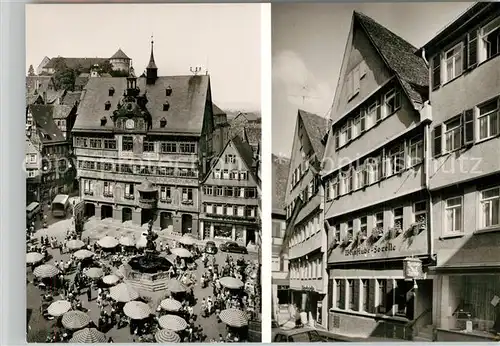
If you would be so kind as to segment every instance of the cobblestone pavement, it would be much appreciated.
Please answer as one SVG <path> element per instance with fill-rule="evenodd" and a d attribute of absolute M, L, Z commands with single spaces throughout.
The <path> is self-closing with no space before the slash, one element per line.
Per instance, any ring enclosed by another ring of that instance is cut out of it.
<path fill-rule="evenodd" d="M 32 284 L 33 278 L 31 269 L 27 268 L 27 311 L 28 325 L 27 338 L 28 342 L 45 342 L 46 337 L 54 327 L 57 322 L 45 320 L 40 312 L 42 291 Z M 118 238 L 122 236 L 135 234 L 137 240 L 143 230 L 136 226 L 119 224 L 105 220 L 99 220 L 91 219 L 86 225 L 82 240 L 90 236 L 92 242 L 106 235 L 111 235 Z M 200 317 L 200 304 L 203 297 L 212 296 L 212 287 L 203 288 L 197 281 L 193 291 L 199 302 L 194 306 L 194 313 L 198 315 L 196 324 L 201 326 L 208 339 L 219 339 L 219 334 L 226 335 L 226 326 L 222 323 L 217 323 L 215 315 L 205 318 Z M 72 227 L 72 220 L 68 219 L 54 223 L 47 228 L 38 230 L 34 236 L 38 239 L 42 236 L 56 237 L 62 243 L 68 230 Z M 128 327 L 120 329 L 115 327 L 106 333 L 106 337 L 112 337 L 115 342 L 132 342 L 134 338 L 130 335 Z M 89 315 L 94 322 L 98 321 L 99 311 L 95 300 L 88 302 L 86 293 L 80 296 L 83 307 L 89 310 Z M 53 263 L 62 259 L 66 261 L 70 258 L 68 254 L 61 254 L 58 249 L 49 249 L 49 253 L 54 257 L 47 263 Z M 166 292 L 159 292 L 153 298 L 150 304 L 153 311 L 157 309 L 157 303 L 165 296 Z M 223 264 L 226 258 L 226 253 L 219 252 L 216 256 L 216 260 L 219 265 Z M 202 263 L 198 262 L 198 267 L 195 273 L 198 279 L 205 270 Z M 175 237 L 162 234 L 157 242 L 171 240 Z M 243 256 L 248 260 L 257 260 L 257 253 L 252 253 Z M 240 254 L 232 254 L 233 258 L 237 258 Z M 92 292 L 94 298 L 97 292 Z"/>

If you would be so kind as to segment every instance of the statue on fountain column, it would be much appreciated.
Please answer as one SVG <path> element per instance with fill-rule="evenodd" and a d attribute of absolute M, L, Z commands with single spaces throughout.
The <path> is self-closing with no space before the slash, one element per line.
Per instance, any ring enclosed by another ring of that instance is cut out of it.
<path fill-rule="evenodd" d="M 152 219 L 148 222 L 147 237 L 146 235 L 147 242 L 146 249 L 148 253 L 155 253 L 156 251 L 156 246 L 155 241 L 158 237 L 158 236 L 152 229 L 154 220 Z"/>

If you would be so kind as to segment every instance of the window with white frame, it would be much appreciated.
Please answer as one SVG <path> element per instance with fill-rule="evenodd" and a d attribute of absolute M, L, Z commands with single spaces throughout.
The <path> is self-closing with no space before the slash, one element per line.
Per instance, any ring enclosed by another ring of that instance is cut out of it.
<path fill-rule="evenodd" d="M 334 227 L 334 240 L 338 242 L 340 242 L 341 239 L 340 238 L 341 235 L 340 230 L 340 224 L 336 224 Z"/>
<path fill-rule="evenodd" d="M 450 198 L 445 201 L 445 229 L 447 233 L 452 233 L 463 232 L 463 224 L 462 219 L 463 221 L 462 204 L 462 197 L 453 197 L 455 198 Z"/>
<path fill-rule="evenodd" d="M 243 217 L 245 212 L 245 210 L 243 206 L 238 206 L 237 209 L 237 215 Z"/>
<path fill-rule="evenodd" d="M 480 61 L 483 61 L 492 58 L 500 53 L 500 17 L 497 17 L 482 28 L 480 32 L 481 39 L 480 42 L 480 49 L 479 53 L 481 58 Z"/>
<path fill-rule="evenodd" d="M 235 163 L 236 157 L 235 155 L 231 154 L 226 154 L 225 157 L 225 163 L 227 164 L 231 163 Z"/>
<path fill-rule="evenodd" d="M 131 151 L 133 150 L 133 146 L 134 140 L 133 142 L 133 137 L 129 136 L 123 136 L 122 139 L 122 151 Z"/>
<path fill-rule="evenodd" d="M 414 222 L 421 223 L 425 223 L 427 219 L 427 202 L 425 201 L 420 201 L 413 204 L 413 210 Z"/>
<path fill-rule="evenodd" d="M 162 186 L 160 189 L 160 199 L 163 200 L 171 199 L 171 188 L 166 186 Z"/>
<path fill-rule="evenodd" d="M 414 166 L 422 162 L 423 158 L 423 139 L 419 136 L 418 136 L 411 139 L 410 138 L 409 145 L 409 167 Z"/>
<path fill-rule="evenodd" d="M 343 192 L 345 194 L 350 193 L 353 189 L 353 170 L 350 168 L 341 173 L 342 174 L 342 178 Z"/>
<path fill-rule="evenodd" d="M 368 232 L 367 221 L 367 216 L 365 216 L 360 218 L 360 231 L 361 235 L 366 237 Z"/>
<path fill-rule="evenodd" d="M 364 179 L 363 181 L 364 175 L 364 165 L 361 165 L 363 166 L 357 168 L 355 171 L 356 178 L 355 181 L 355 189 L 359 189 L 363 187 L 364 185 Z"/>
<path fill-rule="evenodd" d="M 215 193 L 216 191 L 216 196 L 223 196 L 224 191 L 223 187 L 219 186 L 217 186 L 215 190 L 216 190 Z"/>
<path fill-rule="evenodd" d="M 461 132 L 461 115 L 448 121 L 444 124 L 445 130 L 445 137 L 444 135 L 445 143 L 445 151 L 450 152 L 459 149 L 461 146 L 462 139 Z"/>
<path fill-rule="evenodd" d="M 214 172 L 214 178 L 217 179 L 221 179 L 221 173 L 220 169 L 215 169 Z"/>
<path fill-rule="evenodd" d="M 185 201 L 192 201 L 193 199 L 193 189 L 191 188 L 182 188 L 182 200 Z"/>
<path fill-rule="evenodd" d="M 223 206 L 221 205 L 216 205 L 216 214 L 221 215 L 223 215 Z"/>
<path fill-rule="evenodd" d="M 396 91 L 396 89 L 392 89 L 391 91 L 387 92 L 384 96 L 384 102 L 385 110 L 384 117 L 388 116 L 392 114 L 398 110 L 401 106 L 401 95 L 399 91 Z"/>
<path fill-rule="evenodd" d="M 92 187 L 91 181 L 87 179 L 84 179 L 83 182 L 83 188 L 84 192 L 90 192 Z"/>
<path fill-rule="evenodd" d="M 383 230 L 384 228 L 384 213 L 382 212 L 380 212 L 375 214 L 375 228 Z"/>
<path fill-rule="evenodd" d="M 125 186 L 125 197 L 133 197 L 134 195 L 134 184 L 128 183 L 126 183 Z"/>
<path fill-rule="evenodd" d="M 228 180 L 229 178 L 229 170 L 225 169 L 222 172 L 222 179 Z"/>
<path fill-rule="evenodd" d="M 239 179 L 242 180 L 247 180 L 248 178 L 248 173 L 245 171 L 241 171 L 239 174 Z"/>
<path fill-rule="evenodd" d="M 338 177 L 334 177 L 331 184 L 332 188 L 332 198 L 335 198 L 339 196 L 339 191 L 340 187 L 339 185 L 339 181 Z"/>
<path fill-rule="evenodd" d="M 103 190 L 104 196 L 112 196 L 113 192 L 112 190 L 112 186 L 110 182 L 105 181 L 104 184 L 104 192 Z"/>
<path fill-rule="evenodd" d="M 444 55 L 445 63 L 445 78 L 444 82 L 449 81 L 457 77 L 462 74 L 463 64 L 463 43 L 456 44 L 457 45 L 445 52 L 445 57 Z"/>
<path fill-rule="evenodd" d="M 403 207 L 399 207 L 394 209 L 393 210 L 393 228 L 397 230 L 402 230 L 403 228 Z"/>
<path fill-rule="evenodd" d="M 35 154 L 30 154 L 30 163 L 36 163 L 36 161 L 37 155 Z"/>
<path fill-rule="evenodd" d="M 498 135 L 500 132 L 500 125 L 499 104 L 499 99 L 494 99 L 478 107 L 478 113 L 479 135 L 479 140 L 484 139 Z"/>
<path fill-rule="evenodd" d="M 482 191 L 481 192 L 480 199 L 481 227 L 484 228 L 498 226 L 500 225 L 500 187 L 497 187 Z"/>
<path fill-rule="evenodd" d="M 398 144 L 398 145 L 392 148 L 388 153 L 388 175 L 400 173 L 405 168 L 404 155 L 404 147 L 402 144 Z"/>
<path fill-rule="evenodd" d="M 359 114 L 355 116 L 352 121 L 352 138 L 355 138 L 361 134 L 361 117 Z"/>
<path fill-rule="evenodd" d="M 347 123 L 346 123 L 341 126 L 339 140 L 339 146 L 343 146 L 347 141 L 348 140 L 347 137 L 348 128 Z"/>
<path fill-rule="evenodd" d="M 348 221 L 347 224 L 346 234 L 348 239 L 353 239 L 353 221 L 351 220 L 352 221 Z"/>
<path fill-rule="evenodd" d="M 380 157 L 371 157 L 373 158 L 368 158 L 365 162 L 366 167 L 367 167 L 369 178 L 369 184 L 373 183 L 379 180 L 380 180 L 381 171 L 380 162 L 381 162 Z"/>
<path fill-rule="evenodd" d="M 366 128 L 369 128 L 373 126 L 377 121 L 381 120 L 380 104 L 379 101 L 380 100 L 376 100 L 368 106 L 366 110 Z"/>

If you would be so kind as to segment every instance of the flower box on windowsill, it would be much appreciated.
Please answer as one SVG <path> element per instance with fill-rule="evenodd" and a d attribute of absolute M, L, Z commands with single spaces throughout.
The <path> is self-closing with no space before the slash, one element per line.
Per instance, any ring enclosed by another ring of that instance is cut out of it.
<path fill-rule="evenodd" d="M 161 198 L 160 201 L 164 203 L 172 203 L 172 199 L 170 198 Z"/>
<path fill-rule="evenodd" d="M 193 201 L 191 200 L 182 200 L 181 203 L 185 205 L 193 205 Z"/>
<path fill-rule="evenodd" d="M 124 198 L 128 200 L 134 200 L 134 195 L 124 195 Z"/>
<path fill-rule="evenodd" d="M 93 196 L 93 191 L 84 191 L 84 194 L 88 196 Z"/>
<path fill-rule="evenodd" d="M 104 197 L 113 197 L 113 193 L 105 192 L 103 194 Z"/>
<path fill-rule="evenodd" d="M 372 229 L 372 236 L 373 238 L 378 240 L 379 239 L 383 236 L 383 229 L 379 227 L 376 227 Z"/>
<path fill-rule="evenodd" d="M 349 236 L 345 238 L 343 243 L 345 246 L 349 245 L 353 243 L 353 239 L 352 236 Z"/>

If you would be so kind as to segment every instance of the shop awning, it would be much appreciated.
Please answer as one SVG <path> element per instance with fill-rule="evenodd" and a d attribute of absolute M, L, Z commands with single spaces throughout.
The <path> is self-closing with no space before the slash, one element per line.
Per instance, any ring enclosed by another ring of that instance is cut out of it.
<path fill-rule="evenodd" d="M 470 236 L 460 247 L 447 249 L 442 249 L 437 251 L 437 265 L 431 269 L 436 272 L 452 272 L 456 271 L 483 272 L 500 271 L 500 233 L 496 232 L 480 233 Z"/>

